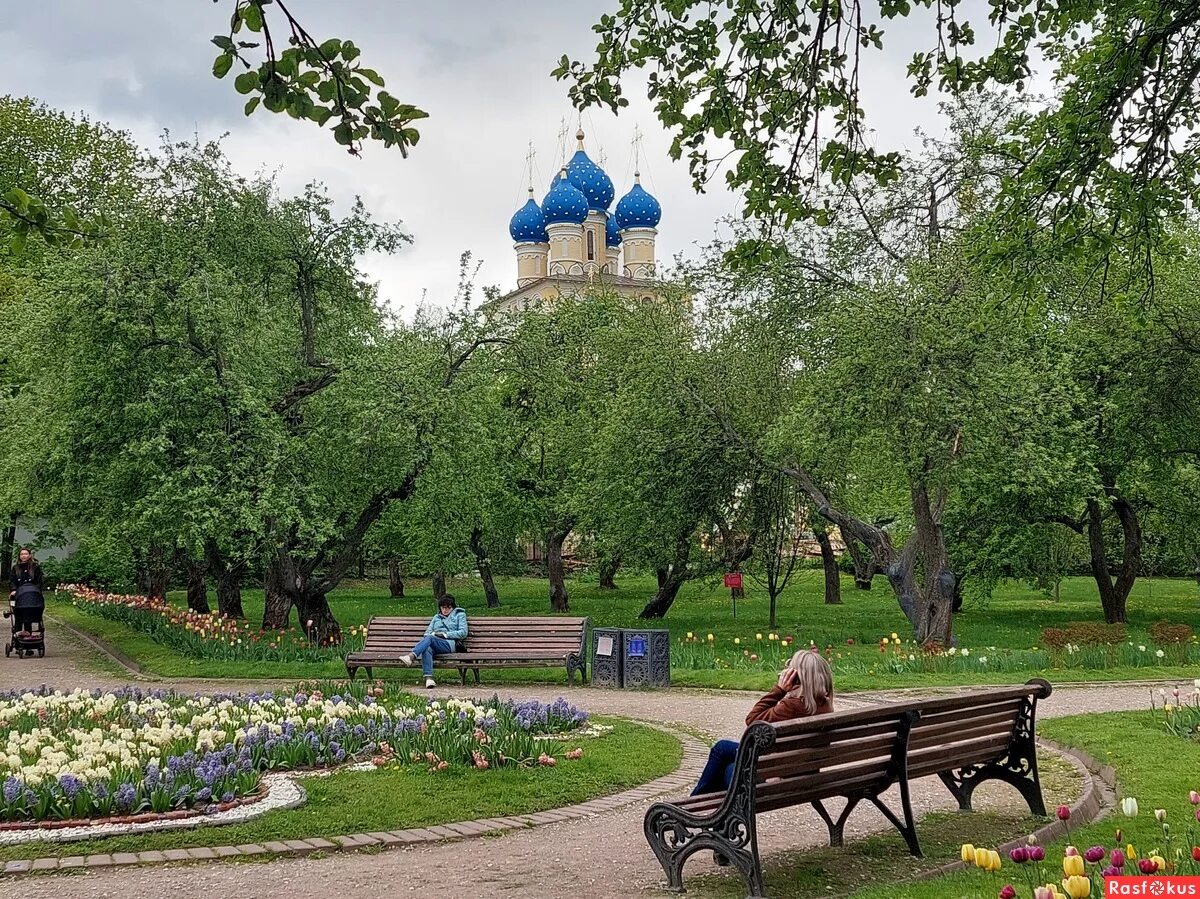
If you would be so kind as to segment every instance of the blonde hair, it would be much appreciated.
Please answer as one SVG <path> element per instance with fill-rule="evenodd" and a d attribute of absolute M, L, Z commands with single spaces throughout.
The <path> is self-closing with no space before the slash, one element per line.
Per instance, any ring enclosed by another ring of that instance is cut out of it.
<path fill-rule="evenodd" d="M 833 679 L 831 667 L 827 661 L 821 654 L 810 649 L 796 651 L 787 666 L 797 672 L 797 685 L 787 695 L 792 698 L 801 698 L 808 712 L 812 715 L 821 706 L 832 701 L 833 695 Z"/>

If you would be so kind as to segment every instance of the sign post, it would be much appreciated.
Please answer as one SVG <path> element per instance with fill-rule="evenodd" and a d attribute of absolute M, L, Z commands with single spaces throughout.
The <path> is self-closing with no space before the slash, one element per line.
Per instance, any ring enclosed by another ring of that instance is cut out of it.
<path fill-rule="evenodd" d="M 730 588 L 732 604 L 733 618 L 736 619 L 736 607 L 738 591 L 742 588 L 743 584 L 742 574 L 739 572 L 729 572 L 724 575 L 724 586 Z"/>

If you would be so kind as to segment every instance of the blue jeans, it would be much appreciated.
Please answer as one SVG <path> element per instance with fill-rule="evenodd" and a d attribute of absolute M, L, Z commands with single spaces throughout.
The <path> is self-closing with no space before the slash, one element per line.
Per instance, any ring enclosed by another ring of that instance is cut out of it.
<path fill-rule="evenodd" d="M 433 636 L 425 636 L 411 651 L 414 657 L 421 659 L 424 676 L 431 677 L 433 672 L 433 664 L 435 655 L 451 653 L 455 651 L 455 644 L 448 640 Z"/>
<path fill-rule="evenodd" d="M 717 792 L 728 789 L 731 781 L 739 743 L 731 740 L 720 740 L 711 747 L 707 763 L 692 794 L 696 795 Z"/>

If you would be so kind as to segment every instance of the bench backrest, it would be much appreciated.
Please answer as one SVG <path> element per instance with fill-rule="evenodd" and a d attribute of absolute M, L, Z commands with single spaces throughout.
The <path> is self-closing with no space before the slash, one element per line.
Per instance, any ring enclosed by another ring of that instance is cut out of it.
<path fill-rule="evenodd" d="M 522 617 L 510 616 L 477 616 L 469 618 L 465 651 L 475 653 L 522 651 L 550 656 L 581 652 L 585 642 L 588 618 L 537 616 Z M 430 619 L 426 617 L 376 616 L 370 620 L 364 645 L 364 651 L 407 651 L 423 636 Z"/>
<path fill-rule="evenodd" d="M 840 712 L 772 724 L 756 724 L 747 729 L 742 742 L 754 741 L 756 730 L 771 744 L 759 752 L 756 776 L 755 807 L 761 811 L 859 792 L 865 795 L 885 788 L 897 776 L 908 734 L 917 713 L 886 707 L 869 709 Z M 763 729 L 771 729 L 772 741 Z"/>
<path fill-rule="evenodd" d="M 1051 694 L 1049 682 L 1038 679 L 1024 685 L 1012 687 L 983 688 L 964 694 L 909 701 L 896 706 L 920 712 L 920 718 L 914 725 L 909 741 L 908 776 L 913 779 L 941 772 L 996 760 L 1006 755 L 1015 737 L 1023 736 L 1021 731 L 1027 728 L 1032 739 L 1033 715 L 1037 700 Z"/>
<path fill-rule="evenodd" d="M 762 811 L 858 792 L 867 795 L 890 784 L 905 765 L 908 778 L 912 779 L 1002 758 L 1023 727 L 1032 729 L 1035 701 L 1050 694 L 1050 684 L 1040 679 L 1018 687 L 986 688 L 966 694 L 908 701 L 868 709 L 839 712 L 783 722 L 750 726 L 742 738 L 743 752 L 756 740 L 766 747 L 759 750 L 756 778 L 755 807 Z"/>

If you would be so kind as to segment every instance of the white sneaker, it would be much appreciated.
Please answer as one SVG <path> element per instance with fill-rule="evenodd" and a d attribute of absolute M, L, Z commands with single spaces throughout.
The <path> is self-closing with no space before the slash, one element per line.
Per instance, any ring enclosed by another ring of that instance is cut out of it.
<path fill-rule="evenodd" d="M 412 653 L 408 653 L 399 657 L 400 663 L 405 667 L 411 667 L 414 663 L 414 657 Z"/>
<path fill-rule="evenodd" d="M 435 688 L 437 686 L 434 678 L 430 677 L 425 677 L 425 687 L 429 689 Z"/>

